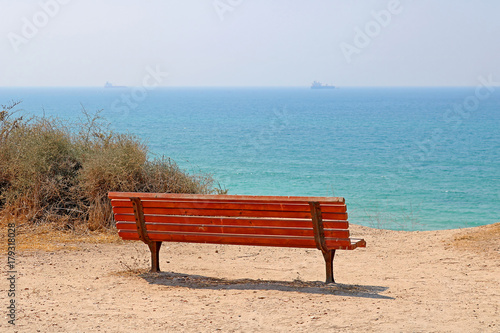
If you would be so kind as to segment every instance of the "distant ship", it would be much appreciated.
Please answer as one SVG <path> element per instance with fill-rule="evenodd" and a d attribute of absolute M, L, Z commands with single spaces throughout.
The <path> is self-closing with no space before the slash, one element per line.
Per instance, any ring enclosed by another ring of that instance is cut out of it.
<path fill-rule="evenodd" d="M 104 88 L 126 88 L 126 86 L 116 86 L 111 83 L 107 81 L 106 82 L 104 86 Z"/>
<path fill-rule="evenodd" d="M 311 86 L 311 89 L 335 89 L 335 86 L 333 86 L 326 84 L 325 85 L 320 82 L 316 81 L 314 81 Z"/>

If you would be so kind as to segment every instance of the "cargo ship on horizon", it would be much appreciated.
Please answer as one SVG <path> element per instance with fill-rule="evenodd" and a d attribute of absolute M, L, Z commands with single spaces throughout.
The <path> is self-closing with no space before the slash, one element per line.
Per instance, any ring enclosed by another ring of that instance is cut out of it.
<path fill-rule="evenodd" d="M 116 86 L 111 83 L 108 81 L 107 80 L 104 86 L 104 88 L 126 88 L 126 86 Z"/>
<path fill-rule="evenodd" d="M 314 81 L 311 86 L 311 89 L 335 89 L 335 86 L 326 84 L 324 84 L 320 83 L 322 82 Z"/>

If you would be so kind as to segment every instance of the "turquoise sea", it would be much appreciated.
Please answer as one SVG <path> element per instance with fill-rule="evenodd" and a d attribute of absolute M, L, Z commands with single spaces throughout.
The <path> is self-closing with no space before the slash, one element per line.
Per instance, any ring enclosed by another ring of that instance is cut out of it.
<path fill-rule="evenodd" d="M 438 88 L 343 88 L 331 90 L 314 90 L 305 88 L 160 88 L 148 90 L 133 88 L 0 88 L 0 105 L 13 100 L 22 100 L 21 113 L 75 120 L 82 117 L 82 106 L 92 112 L 102 109 L 102 114 L 115 130 L 134 134 L 148 142 L 152 155 L 170 157 L 189 172 L 210 172 L 230 194 L 337 196 L 345 196 L 352 223 L 388 229 L 429 230 L 467 227 L 500 222 L 500 87 Z"/>

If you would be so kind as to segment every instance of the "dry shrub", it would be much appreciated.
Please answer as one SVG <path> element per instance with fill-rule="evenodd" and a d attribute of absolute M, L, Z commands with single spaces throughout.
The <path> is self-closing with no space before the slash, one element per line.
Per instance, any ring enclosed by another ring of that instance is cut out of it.
<path fill-rule="evenodd" d="M 124 242 L 113 229 L 102 229 L 94 231 L 90 231 L 85 224 L 77 224 L 73 230 L 68 230 L 61 221 L 54 223 L 46 223 L 35 225 L 25 220 L 7 214 L 3 214 L 0 219 L 0 229 L 6 230 L 9 223 L 16 223 L 16 251 L 44 251 L 51 252 L 61 250 L 79 250 L 82 248 L 79 243 L 93 244 L 112 243 L 121 244 Z M 8 243 L 7 240 L 7 232 L 0 233 L 0 250 L 6 252 Z"/>
<path fill-rule="evenodd" d="M 107 193 L 111 191 L 156 192 L 173 193 L 213 193 L 218 192 L 211 177 L 203 174 L 191 175 L 183 171 L 169 158 L 149 160 L 147 146 L 134 136 L 127 134 L 119 134 L 108 130 L 98 113 L 91 115 L 83 108 L 84 122 L 78 125 L 68 124 L 57 119 L 35 118 L 25 120 L 21 117 L 15 117 L 14 109 L 18 103 L 12 103 L 8 105 L 1 105 L 0 118 L 0 208 L 3 214 L 10 214 L 35 224 L 56 224 L 72 230 L 83 225 L 91 231 L 112 226 L 113 216 Z"/>

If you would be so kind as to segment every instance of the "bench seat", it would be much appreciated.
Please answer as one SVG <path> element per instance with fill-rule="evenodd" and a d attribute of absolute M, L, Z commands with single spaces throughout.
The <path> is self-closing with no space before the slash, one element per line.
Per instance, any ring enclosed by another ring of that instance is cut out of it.
<path fill-rule="evenodd" d="M 181 242 L 265 246 L 305 248 L 316 248 L 322 251 L 326 264 L 326 283 L 333 283 L 333 258 L 336 250 L 350 250 L 367 245 L 363 239 L 350 238 L 346 207 L 344 198 L 332 197 L 245 196 L 231 195 L 201 195 L 123 192 L 110 192 L 108 195 L 111 201 L 119 235 L 123 240 L 141 240 L 150 247 L 152 258 L 152 271 L 159 272 L 159 252 L 162 242 Z"/>

